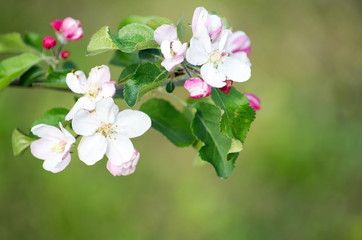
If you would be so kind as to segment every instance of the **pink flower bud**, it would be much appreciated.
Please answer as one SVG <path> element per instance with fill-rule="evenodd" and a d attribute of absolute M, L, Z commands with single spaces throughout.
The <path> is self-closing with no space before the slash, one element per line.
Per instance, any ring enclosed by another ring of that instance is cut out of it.
<path fill-rule="evenodd" d="M 249 103 L 254 110 L 256 111 L 260 110 L 260 100 L 256 95 L 249 93 L 245 93 L 247 94 L 243 94 L 249 99 Z"/>
<path fill-rule="evenodd" d="M 107 168 L 112 175 L 117 176 L 122 176 L 120 175 L 126 176 L 131 174 L 135 171 L 136 167 L 137 164 L 140 157 L 140 156 L 139 152 L 135 149 L 134 148 L 134 153 L 130 161 L 124 163 L 119 166 L 114 165 L 109 159 L 107 163 Z"/>
<path fill-rule="evenodd" d="M 59 19 L 55 19 L 54 21 L 49 24 L 53 27 L 56 32 L 60 32 L 62 25 L 63 21 Z"/>
<path fill-rule="evenodd" d="M 83 37 L 83 32 L 80 21 L 78 20 L 76 20 L 70 17 L 66 17 L 62 23 L 62 24 L 61 28 L 63 36 L 68 40 L 72 40 L 73 41 L 78 40 Z"/>
<path fill-rule="evenodd" d="M 192 79 L 186 80 L 184 86 L 189 92 L 189 96 L 192 98 L 197 99 L 197 98 L 206 97 L 210 95 L 211 91 L 211 87 L 207 83 L 203 81 L 199 78 L 194 78 Z"/>
<path fill-rule="evenodd" d="M 229 93 L 231 87 L 233 83 L 233 81 L 231 80 L 226 80 L 226 85 L 223 87 L 219 89 L 226 94 L 228 94 L 228 91 Z"/>
<path fill-rule="evenodd" d="M 48 37 L 44 37 L 42 41 L 43 41 L 43 47 L 46 49 L 52 49 L 56 44 L 56 39 L 52 38 L 54 37 L 46 36 Z"/>
<path fill-rule="evenodd" d="M 64 59 L 67 59 L 69 57 L 70 53 L 69 51 L 65 50 L 64 49 L 61 53 L 61 57 Z"/>

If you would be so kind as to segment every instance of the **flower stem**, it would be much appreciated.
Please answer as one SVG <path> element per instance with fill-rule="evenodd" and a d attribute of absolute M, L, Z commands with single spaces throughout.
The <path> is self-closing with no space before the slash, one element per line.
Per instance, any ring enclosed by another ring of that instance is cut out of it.
<path fill-rule="evenodd" d="M 181 64 L 190 78 L 194 77 L 192 75 L 185 64 L 186 63 L 183 63 Z"/>

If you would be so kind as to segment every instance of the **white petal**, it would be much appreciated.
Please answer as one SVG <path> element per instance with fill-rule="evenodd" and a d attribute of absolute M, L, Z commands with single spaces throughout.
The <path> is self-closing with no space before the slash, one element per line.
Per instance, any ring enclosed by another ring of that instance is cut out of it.
<path fill-rule="evenodd" d="M 110 71 L 108 67 L 109 66 L 103 65 L 102 66 L 98 66 L 91 69 L 88 80 L 88 84 L 94 85 L 92 84 L 98 84 L 99 89 L 105 82 L 109 82 L 110 80 Z"/>
<path fill-rule="evenodd" d="M 68 86 L 73 92 L 81 94 L 85 94 L 84 93 L 83 87 L 87 79 L 86 79 L 85 75 L 82 71 L 78 71 L 74 73 L 68 73 L 66 77 L 66 82 Z"/>
<path fill-rule="evenodd" d="M 132 143 L 128 138 L 124 138 L 120 136 L 114 135 L 115 136 L 111 138 L 107 138 L 108 145 L 107 149 L 106 154 L 108 158 L 112 163 L 113 164 L 117 166 L 121 165 L 123 163 L 130 161 L 132 157 L 134 152 L 134 148 Z"/>
<path fill-rule="evenodd" d="M 88 136 L 83 137 L 79 144 L 78 149 L 78 151 L 79 159 L 88 165 L 92 165 L 103 158 L 107 148 L 107 141 L 105 137 L 101 134 L 99 133 L 95 133 L 94 135 Z"/>
<path fill-rule="evenodd" d="M 224 74 L 227 76 L 227 79 L 232 80 L 238 82 L 242 82 L 246 81 L 250 78 L 251 74 L 251 71 L 250 67 L 246 64 L 234 58 L 230 57 L 228 57 L 223 63 L 219 65 L 218 69 Z"/>
<path fill-rule="evenodd" d="M 192 31 L 195 36 L 197 32 L 197 26 L 199 19 L 200 14 L 201 12 L 205 12 L 207 13 L 206 9 L 202 7 L 197 7 L 199 8 L 196 8 L 193 15 L 192 24 Z"/>
<path fill-rule="evenodd" d="M 222 22 L 221 18 L 215 15 L 209 15 L 209 20 L 208 29 L 209 35 L 211 39 L 212 40 L 213 40 L 217 39 L 222 29 Z"/>
<path fill-rule="evenodd" d="M 201 75 L 204 81 L 213 87 L 220 88 L 226 85 L 226 83 L 224 82 L 226 79 L 225 75 L 220 72 L 219 70 L 214 67 L 214 64 L 208 63 L 204 65 L 203 65 L 200 70 Z"/>
<path fill-rule="evenodd" d="M 109 82 L 107 82 L 103 84 L 101 88 L 99 93 L 98 94 L 99 96 L 105 98 L 109 97 L 113 97 L 116 92 L 115 82 L 113 81 Z"/>
<path fill-rule="evenodd" d="M 65 120 L 69 121 L 69 120 L 73 119 L 77 112 L 82 109 L 85 109 L 90 111 L 95 109 L 95 105 L 93 100 L 85 96 L 80 98 L 79 98 L 73 107 L 69 112 L 65 118 Z"/>
<path fill-rule="evenodd" d="M 127 109 L 122 111 L 117 115 L 115 123 L 113 124 L 115 127 L 117 132 L 121 135 L 128 138 L 132 138 L 140 136 L 144 134 L 151 126 L 151 120 L 148 115 L 140 111 Z"/>
<path fill-rule="evenodd" d="M 251 63 L 246 53 L 244 52 L 237 52 L 235 53 L 230 55 L 230 57 L 237 59 L 246 64 L 247 64 L 250 68 L 252 64 Z"/>
<path fill-rule="evenodd" d="M 48 160 L 44 161 L 43 166 L 44 169 L 51 172 L 56 173 L 57 173 L 65 169 L 66 166 L 70 163 L 71 159 L 71 155 L 69 153 L 65 158 L 64 160 L 56 161 L 52 160 Z"/>
<path fill-rule="evenodd" d="M 177 32 L 176 27 L 170 25 L 164 24 L 157 28 L 154 32 L 154 38 L 156 42 L 160 45 L 165 41 L 169 41 L 170 42 L 176 39 L 177 39 Z"/>
<path fill-rule="evenodd" d="M 168 59 L 164 59 L 161 64 L 166 70 L 170 72 L 172 71 L 174 67 L 178 65 L 184 61 L 184 57 L 182 56 L 178 56 L 173 58 Z"/>
<path fill-rule="evenodd" d="M 54 145 L 58 143 L 58 141 L 57 140 L 49 139 L 42 138 L 33 142 L 30 147 L 30 148 L 32 155 L 36 157 L 37 158 L 44 160 L 61 160 L 62 156 L 62 153 L 53 152 L 52 149 Z"/>
<path fill-rule="evenodd" d="M 207 62 L 209 58 L 209 54 L 206 51 L 202 44 L 198 39 L 194 38 L 192 38 L 190 42 L 190 48 L 187 50 L 186 55 L 186 60 L 190 63 L 194 65 L 201 65 Z"/>
<path fill-rule="evenodd" d="M 72 123 L 72 127 L 75 132 L 80 135 L 87 136 L 91 135 L 96 132 L 97 129 L 101 126 L 101 122 L 97 119 L 95 112 L 90 113 L 89 111 L 85 110 L 79 110 L 74 117 Z"/>
<path fill-rule="evenodd" d="M 104 98 L 96 103 L 96 111 L 97 119 L 99 119 L 99 121 L 106 123 L 113 123 L 119 111 L 119 109 L 117 105 L 115 104 L 113 99 L 111 98 Z"/>
<path fill-rule="evenodd" d="M 171 42 L 169 41 L 163 41 L 161 45 L 161 51 L 165 59 L 167 59 L 172 58 L 171 51 Z"/>
<path fill-rule="evenodd" d="M 64 136 L 62 132 L 56 127 L 44 124 L 40 124 L 35 126 L 31 129 L 31 131 L 33 134 L 42 138 L 55 139 L 63 139 Z"/>
<path fill-rule="evenodd" d="M 227 43 L 229 38 L 232 36 L 232 32 L 228 29 L 226 29 L 222 31 L 220 38 L 219 47 L 218 45 L 219 52 L 222 52 L 226 47 L 226 43 Z"/>
<path fill-rule="evenodd" d="M 71 143 L 71 144 L 75 142 L 76 140 L 72 134 L 63 127 L 62 123 L 59 123 L 59 126 L 64 136 L 67 140 L 67 142 Z"/>
<path fill-rule="evenodd" d="M 182 44 L 182 45 L 179 51 L 175 52 L 177 53 L 176 57 L 183 56 L 185 53 L 187 49 L 187 43 L 186 43 Z"/>

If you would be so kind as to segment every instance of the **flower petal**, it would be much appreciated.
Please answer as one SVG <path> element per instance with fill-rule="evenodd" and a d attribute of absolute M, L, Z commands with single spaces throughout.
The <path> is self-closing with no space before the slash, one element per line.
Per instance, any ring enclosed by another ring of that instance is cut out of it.
<path fill-rule="evenodd" d="M 108 144 L 106 152 L 106 154 L 108 158 L 115 166 L 119 166 L 123 163 L 130 161 L 132 157 L 134 152 L 134 148 L 132 143 L 129 138 L 125 138 L 119 135 L 114 134 L 111 138 L 107 138 L 107 142 Z"/>
<path fill-rule="evenodd" d="M 94 134 L 99 127 L 101 126 L 101 122 L 98 120 L 95 112 L 90 113 L 89 111 L 81 109 L 75 115 L 72 122 L 72 127 L 75 132 L 80 135 L 87 136 Z"/>
<path fill-rule="evenodd" d="M 223 63 L 218 66 L 219 71 L 226 75 L 227 79 L 232 80 L 238 82 L 242 82 L 246 81 L 250 78 L 251 74 L 251 70 L 249 66 L 239 60 L 232 57 L 228 57 Z"/>
<path fill-rule="evenodd" d="M 176 27 L 170 25 L 164 24 L 157 28 L 154 32 L 154 38 L 156 42 L 160 45 L 165 41 L 169 41 L 170 42 L 177 39 L 177 32 Z"/>
<path fill-rule="evenodd" d="M 210 87 L 207 83 L 203 81 L 199 78 L 194 78 L 185 81 L 184 86 L 189 92 L 189 95 L 190 97 L 195 99 L 203 97 L 209 96 L 211 92 L 211 88 Z"/>
<path fill-rule="evenodd" d="M 84 92 L 83 87 L 87 80 L 83 71 L 78 71 L 74 73 L 68 73 L 66 77 L 66 82 L 68 86 L 74 93 L 83 94 L 84 94 Z"/>
<path fill-rule="evenodd" d="M 212 41 L 213 41 L 218 38 L 219 34 L 221 33 L 222 27 L 222 22 L 221 18 L 215 15 L 209 15 L 209 19 L 208 28 L 209 35 Z"/>
<path fill-rule="evenodd" d="M 178 65 L 184 61 L 184 57 L 182 56 L 178 56 L 180 57 L 176 57 L 168 59 L 165 58 L 162 62 L 161 65 L 169 72 L 171 72 L 172 71 L 174 67 Z"/>
<path fill-rule="evenodd" d="M 200 70 L 201 75 L 204 81 L 213 87 L 220 88 L 226 85 L 226 83 L 224 82 L 226 79 L 225 75 L 220 72 L 219 70 L 214 67 L 214 64 L 208 63 L 204 65 L 203 65 Z"/>
<path fill-rule="evenodd" d="M 243 52 L 244 51 L 240 52 L 237 52 L 233 54 L 230 55 L 230 57 L 237 59 L 246 64 L 247 64 L 250 68 L 252 64 L 251 63 L 246 53 L 247 52 Z"/>
<path fill-rule="evenodd" d="M 93 85 L 98 85 L 98 89 L 99 88 L 105 83 L 110 81 L 110 71 L 108 66 L 104 65 L 100 66 L 99 66 L 92 68 L 89 74 L 88 80 L 88 84 Z"/>
<path fill-rule="evenodd" d="M 44 124 L 40 124 L 35 126 L 31 129 L 31 131 L 33 134 L 42 138 L 53 139 L 63 139 L 64 136 L 63 135 L 61 131 L 56 127 L 50 125 Z"/>
<path fill-rule="evenodd" d="M 76 140 L 72 134 L 64 128 L 61 122 L 59 122 L 59 126 L 64 136 L 65 139 L 66 137 L 68 141 L 66 142 L 73 143 L 76 141 Z"/>
<path fill-rule="evenodd" d="M 222 31 L 220 38 L 219 47 L 218 45 L 219 52 L 222 52 L 226 47 L 226 43 L 227 45 L 228 39 L 232 36 L 232 32 L 228 29 L 226 29 Z"/>
<path fill-rule="evenodd" d="M 161 51 L 165 59 L 169 59 L 172 58 L 171 51 L 171 42 L 166 40 L 167 41 L 163 41 L 161 45 Z"/>
<path fill-rule="evenodd" d="M 197 39 L 193 37 L 190 41 L 190 48 L 187 50 L 186 55 L 186 60 L 190 63 L 194 65 L 201 65 L 207 62 L 209 58 L 209 54 L 208 53 L 203 46 L 201 42 Z"/>
<path fill-rule="evenodd" d="M 64 160 L 57 161 L 51 160 L 45 160 L 43 164 L 43 168 L 48 171 L 55 173 L 56 173 L 60 172 L 66 168 L 70 162 L 71 160 L 71 156 L 69 153 L 64 159 Z"/>
<path fill-rule="evenodd" d="M 65 119 L 67 121 L 73 119 L 77 112 L 82 109 L 86 109 L 86 110 L 90 111 L 95 109 L 95 105 L 93 100 L 85 96 L 80 98 L 79 98 L 73 107 L 66 116 Z"/>
<path fill-rule="evenodd" d="M 100 122 L 109 123 L 113 123 L 119 111 L 119 109 L 117 105 L 115 104 L 113 99 L 111 98 L 104 98 L 96 103 L 96 115 Z"/>
<path fill-rule="evenodd" d="M 34 157 L 44 160 L 61 160 L 63 154 L 52 151 L 53 146 L 58 143 L 55 139 L 48 139 L 42 138 L 33 142 L 32 143 L 30 147 L 31 152 Z"/>
<path fill-rule="evenodd" d="M 96 133 L 90 136 L 84 136 L 81 140 L 78 147 L 78 151 L 79 159 L 88 165 L 92 165 L 96 163 L 98 161 L 102 159 L 107 149 L 107 141 L 105 137 L 101 134 L 100 133 Z"/>
<path fill-rule="evenodd" d="M 206 12 L 207 14 L 207 10 L 203 7 L 199 7 L 197 8 L 196 8 L 193 15 L 192 24 L 192 31 L 194 35 L 197 35 L 197 26 L 199 19 L 200 13 L 202 12 Z"/>
<path fill-rule="evenodd" d="M 108 160 L 107 164 L 107 168 L 112 175 L 117 176 L 123 175 L 124 176 L 132 174 L 135 171 L 137 163 L 138 163 L 140 156 L 139 152 L 135 149 L 132 157 L 130 161 L 124 163 L 118 166 L 115 165 L 111 162 L 113 161 Z"/>
<path fill-rule="evenodd" d="M 237 31 L 233 33 L 231 38 L 229 40 L 228 47 L 227 51 L 230 53 L 245 52 L 248 56 L 249 54 L 251 49 L 249 37 L 245 34 L 246 33 L 241 31 Z"/>
<path fill-rule="evenodd" d="M 116 92 L 115 81 L 110 81 L 112 82 L 107 82 L 103 84 L 98 95 L 101 97 L 107 98 L 108 97 L 113 97 Z"/>
<path fill-rule="evenodd" d="M 150 117 L 146 114 L 140 111 L 128 109 L 127 109 L 118 113 L 114 124 L 113 125 L 115 126 L 116 130 L 120 135 L 128 138 L 132 138 L 140 136 L 144 134 L 151 126 L 151 121 Z"/>

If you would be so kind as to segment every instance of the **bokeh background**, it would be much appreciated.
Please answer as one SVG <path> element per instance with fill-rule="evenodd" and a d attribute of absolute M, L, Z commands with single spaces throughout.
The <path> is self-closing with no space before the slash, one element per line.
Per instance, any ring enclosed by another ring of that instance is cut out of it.
<path fill-rule="evenodd" d="M 82 21 L 85 35 L 82 40 L 68 44 L 67 49 L 71 51 L 71 58 L 86 73 L 94 66 L 108 63 L 113 53 L 85 57 L 87 44 L 92 34 L 107 24 L 115 31 L 120 21 L 128 15 L 158 15 L 167 17 L 176 22 L 183 12 L 185 23 L 190 23 L 195 7 L 201 6 L 225 16 L 234 28 L 244 30 L 252 39 L 252 77 L 248 82 L 236 85 L 240 91 L 255 93 L 262 99 L 262 107 L 249 133 L 244 149 L 230 178 L 226 180 L 217 177 L 211 165 L 195 166 L 194 161 L 196 153 L 192 148 L 177 149 L 153 128 L 143 136 L 132 141 L 142 154 L 135 174 L 127 177 L 114 177 L 107 172 L 105 159 L 89 168 L 75 156 L 66 170 L 56 175 L 42 170 L 42 161 L 32 157 L 28 150 L 22 157 L 13 158 L 11 146 L 11 132 L 17 127 L 25 130 L 41 115 L 52 107 L 72 107 L 73 101 L 72 94 L 43 90 L 6 89 L 0 95 L 0 239 L 236 239 L 240 240 L 299 239 L 362 239 L 362 114 L 361 109 L 362 91 L 362 5 L 360 0 L 273 0 L 174 1 L 72 0 L 55 1 L 37 0 L 0 0 L 0 33 L 33 31 L 44 35 L 54 35 L 49 23 L 56 18 L 74 17 Z M 121 68 L 111 67 L 113 78 L 117 79 Z M 186 91 L 180 88 L 176 93 L 179 97 L 186 97 Z M 191 29 L 187 27 L 186 40 L 191 36 Z M 122 101 L 117 101 L 121 108 L 126 107 Z"/>

